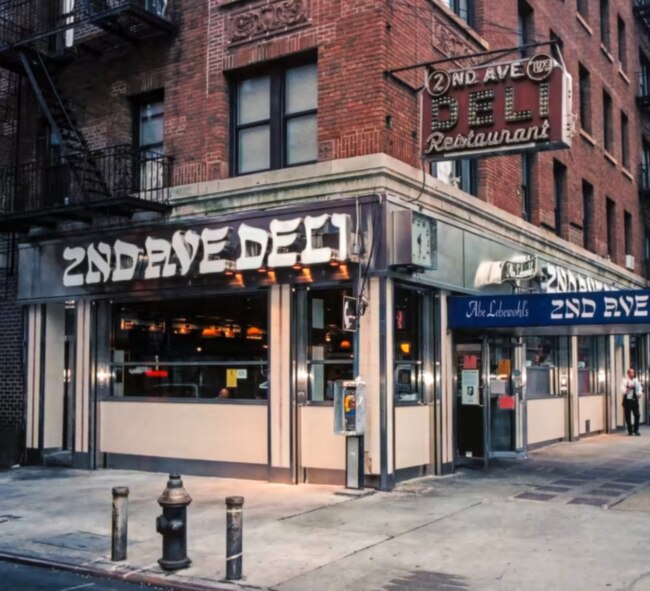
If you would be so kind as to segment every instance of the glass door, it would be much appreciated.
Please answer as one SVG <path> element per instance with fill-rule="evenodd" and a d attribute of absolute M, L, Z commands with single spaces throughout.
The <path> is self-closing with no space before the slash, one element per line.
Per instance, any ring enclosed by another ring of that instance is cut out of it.
<path fill-rule="evenodd" d="M 457 463 L 462 464 L 481 462 L 487 467 L 488 452 L 486 421 L 486 406 L 485 401 L 487 397 L 485 376 L 486 342 L 472 342 L 456 343 L 454 351 L 456 374 L 456 449 Z"/>
<path fill-rule="evenodd" d="M 522 342 L 514 340 L 510 337 L 495 337 L 490 339 L 488 344 L 489 366 L 489 403 L 487 411 L 489 428 L 488 435 L 490 457 L 507 457 L 526 451 L 525 383 L 524 366 L 525 349 Z"/>

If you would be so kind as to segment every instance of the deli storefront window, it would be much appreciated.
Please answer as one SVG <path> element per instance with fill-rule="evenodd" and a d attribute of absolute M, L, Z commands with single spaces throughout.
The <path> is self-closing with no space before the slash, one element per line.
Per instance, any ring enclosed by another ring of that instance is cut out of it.
<path fill-rule="evenodd" d="M 307 361 L 309 374 L 309 401 L 314 402 L 332 401 L 334 397 L 334 385 L 337 380 L 352 380 L 354 355 L 353 347 L 354 333 L 346 330 L 344 326 L 344 297 L 351 297 L 351 289 L 314 289 L 309 291 L 308 300 L 308 313 L 309 321 Z"/>
<path fill-rule="evenodd" d="M 138 302 L 113 305 L 111 356 L 112 393 L 113 397 L 141 397 L 220 400 L 233 399 L 264 400 L 268 398 L 268 312 L 266 295 L 239 294 L 235 296 L 213 296 L 196 299 Z"/>
<path fill-rule="evenodd" d="M 422 295 L 415 291 L 403 288 L 397 286 L 394 297 L 394 375 L 395 403 L 421 402 L 423 398 L 422 376 Z"/>

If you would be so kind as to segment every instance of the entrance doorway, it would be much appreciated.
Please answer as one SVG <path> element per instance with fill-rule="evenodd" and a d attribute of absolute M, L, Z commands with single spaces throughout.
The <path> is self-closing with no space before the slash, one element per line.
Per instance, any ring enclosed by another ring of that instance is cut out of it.
<path fill-rule="evenodd" d="M 515 456 L 525 453 L 525 394 L 523 386 L 521 345 L 509 337 L 491 337 L 478 341 L 463 341 L 455 343 L 454 356 L 456 368 L 456 445 L 458 463 L 483 463 L 486 467 L 490 458 Z"/>

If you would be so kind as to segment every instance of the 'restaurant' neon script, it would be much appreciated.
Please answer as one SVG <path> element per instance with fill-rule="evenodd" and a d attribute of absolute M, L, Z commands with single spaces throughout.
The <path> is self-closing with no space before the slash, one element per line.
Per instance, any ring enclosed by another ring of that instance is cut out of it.
<path fill-rule="evenodd" d="M 515 130 L 506 129 L 498 131 L 476 133 L 471 129 L 467 135 L 460 133 L 453 137 L 437 131 L 432 133 L 429 137 L 425 153 L 430 154 L 458 150 L 469 150 L 482 148 L 535 142 L 549 140 L 550 123 L 545 120 L 542 126 L 534 125 L 526 128 L 522 127 Z"/>
<path fill-rule="evenodd" d="M 335 258 L 339 261 L 348 261 L 352 222 L 350 215 L 336 213 L 286 220 L 271 220 L 268 230 L 242 223 L 236 233 L 232 227 L 204 228 L 199 232 L 192 230 L 174 232 L 171 240 L 147 236 L 143 246 L 118 239 L 111 244 L 104 242 L 92 243 L 86 246 L 65 247 L 63 257 L 69 264 L 64 271 L 63 285 L 69 287 L 143 279 L 147 280 L 189 275 L 194 272 L 203 275 L 224 273 L 229 270 L 242 271 L 259 269 L 265 264 L 272 268 L 291 267 L 299 262 L 305 265 L 324 264 Z M 322 245 L 324 233 L 338 235 L 337 249 Z"/>

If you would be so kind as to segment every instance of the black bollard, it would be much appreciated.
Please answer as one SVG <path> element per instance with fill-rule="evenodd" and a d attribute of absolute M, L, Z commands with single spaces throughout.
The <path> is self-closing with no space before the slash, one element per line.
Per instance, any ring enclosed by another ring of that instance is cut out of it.
<path fill-rule="evenodd" d="M 128 503 L 129 487 L 114 487 L 112 490 L 112 534 L 111 557 L 111 561 L 122 561 L 127 559 L 127 538 L 128 516 Z"/>
<path fill-rule="evenodd" d="M 226 565 L 226 580 L 238 580 L 242 578 L 243 546 L 243 511 L 244 497 L 226 497 L 227 514 Z"/>

